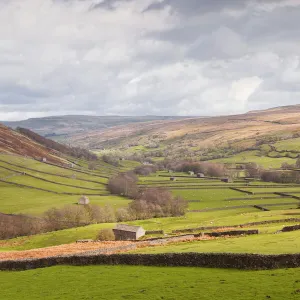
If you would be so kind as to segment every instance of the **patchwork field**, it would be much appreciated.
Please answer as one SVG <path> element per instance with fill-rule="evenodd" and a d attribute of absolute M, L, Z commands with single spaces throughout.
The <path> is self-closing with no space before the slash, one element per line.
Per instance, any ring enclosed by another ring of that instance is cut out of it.
<path fill-rule="evenodd" d="M 92 204 L 96 204 L 100 206 L 104 206 L 108 204 L 116 208 L 127 206 L 130 200 L 119 196 L 110 195 L 106 188 L 107 178 L 117 173 L 118 169 L 112 166 L 107 168 L 105 163 L 100 161 L 97 165 L 102 165 L 95 170 L 91 171 L 80 161 L 81 166 L 68 169 L 62 167 L 44 163 L 28 158 L 17 156 L 1 154 L 0 159 L 0 187 L 1 191 L 0 206 L 0 212 L 5 213 L 17 213 L 38 215 L 53 207 L 61 207 L 67 204 L 76 204 L 81 195 L 88 195 Z M 107 170 L 115 170 L 109 174 Z"/>

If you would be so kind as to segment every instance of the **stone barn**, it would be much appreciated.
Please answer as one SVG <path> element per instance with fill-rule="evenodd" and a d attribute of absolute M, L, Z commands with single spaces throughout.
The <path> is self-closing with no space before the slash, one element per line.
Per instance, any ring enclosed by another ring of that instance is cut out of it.
<path fill-rule="evenodd" d="M 188 174 L 192 176 L 193 174 L 194 176 L 194 172 L 193 171 L 189 171 Z"/>
<path fill-rule="evenodd" d="M 145 230 L 140 226 L 132 226 L 124 224 L 117 224 L 116 228 L 114 229 L 113 230 L 115 236 L 115 240 L 136 240 L 145 235 Z"/>
<path fill-rule="evenodd" d="M 43 157 L 42 160 L 42 162 L 47 162 L 47 158 Z"/>
<path fill-rule="evenodd" d="M 171 182 L 172 181 L 176 181 L 176 178 L 174 177 L 170 177 Z"/>
<path fill-rule="evenodd" d="M 84 196 L 83 196 L 78 200 L 78 204 L 81 205 L 86 205 L 90 203 L 90 201 L 88 197 Z"/>
<path fill-rule="evenodd" d="M 221 181 L 225 183 L 228 183 L 233 182 L 232 179 L 228 178 L 222 178 Z"/>
<path fill-rule="evenodd" d="M 197 178 L 204 178 L 206 176 L 202 173 L 198 173 L 197 176 Z"/>

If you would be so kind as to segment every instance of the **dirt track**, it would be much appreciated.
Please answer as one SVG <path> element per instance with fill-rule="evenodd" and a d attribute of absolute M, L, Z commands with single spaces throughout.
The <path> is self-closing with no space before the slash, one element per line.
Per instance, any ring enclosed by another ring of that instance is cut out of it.
<path fill-rule="evenodd" d="M 123 242 L 99 242 L 77 243 L 67 244 L 63 245 L 55 246 L 44 248 L 21 251 L 0 252 L 0 260 L 12 260 L 30 258 L 40 258 L 52 256 L 66 255 L 71 254 L 75 254 L 95 250 L 106 249 L 113 248 L 121 246 L 126 246 L 134 243 L 125 241 Z"/>

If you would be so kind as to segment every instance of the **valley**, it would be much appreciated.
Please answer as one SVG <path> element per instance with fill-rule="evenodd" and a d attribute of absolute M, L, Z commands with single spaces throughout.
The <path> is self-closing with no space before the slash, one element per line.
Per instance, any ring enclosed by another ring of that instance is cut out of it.
<path fill-rule="evenodd" d="M 227 255 L 299 255 L 300 231 L 296 229 L 300 222 L 300 184 L 298 180 L 298 158 L 300 153 L 299 128 L 295 121 L 298 107 L 250 113 L 231 123 L 231 117 L 218 117 L 206 120 L 200 119 L 159 121 L 159 124 L 142 123 L 138 125 L 141 131 L 137 132 L 136 125 L 126 125 L 127 137 L 123 136 L 123 125 L 104 130 L 102 134 L 91 132 L 87 136 L 75 135 L 71 138 L 75 145 L 85 145 L 85 150 L 71 150 L 66 146 L 53 144 L 54 149 L 50 148 L 51 140 L 35 137 L 35 142 L 27 135 L 1 125 L 0 164 L 0 218 L 2 238 L 0 242 L 0 267 L 8 261 L 47 259 L 59 257 L 82 257 L 93 255 L 156 255 L 189 253 Z M 127 192 L 132 183 L 132 177 L 140 198 L 145 192 L 179 198 L 186 203 L 185 211 L 180 215 L 159 216 L 146 211 L 140 211 L 143 215 L 128 215 L 136 199 Z M 147 272 L 165 272 L 167 290 L 170 284 L 167 278 L 176 278 L 169 267 L 146 266 L 139 266 L 59 266 L 48 269 L 27 271 L 23 274 L 37 273 L 41 276 L 55 276 L 56 272 L 76 272 L 80 269 L 91 276 L 104 270 L 121 274 L 127 269 L 136 274 L 143 269 Z M 131 226 L 141 226 L 148 234 L 134 242 L 99 240 L 99 232 L 112 230 L 119 223 L 125 223 Z M 292 274 L 297 277 L 300 269 L 257 271 L 252 266 L 244 286 L 249 295 L 243 299 L 252 299 L 254 295 L 250 279 L 261 271 L 265 286 L 270 285 L 268 273 Z M 191 268 L 178 268 L 177 272 L 196 272 L 200 277 L 210 271 L 212 282 L 225 273 L 221 264 L 219 269 Z M 111 192 L 110 184 L 117 178 L 123 178 L 126 184 L 123 194 Z M 290 293 L 290 299 L 297 299 L 297 283 L 292 286 L 287 285 L 284 291 Z M 226 270 L 226 281 L 231 276 L 244 276 L 246 271 Z M 21 233 L 15 229 L 8 230 L 10 222 L 23 225 L 24 229 Z M 264 180 L 264 174 L 280 174 L 280 179 Z M 89 205 L 81 206 L 77 203 L 82 196 L 88 197 Z M 266 290 L 257 293 L 277 299 L 278 295 Z M 7 278 L 7 299 L 13 296 L 13 290 Z M 170 294 L 166 293 L 166 297 L 180 297 L 180 289 L 176 289 Z M 189 299 L 193 299 L 193 290 L 187 286 Z M 22 272 L 8 275 L 12 278 L 20 278 Z M 239 299 L 239 293 L 231 293 L 230 299 Z M 149 147 L 149 143 L 158 143 L 158 148 Z M 99 142 L 96 147 L 91 147 L 95 140 Z M 1 271 L 0 276 L 6 276 L 6 271 Z M 54 293 L 48 292 L 51 297 L 61 292 Z M 218 129 L 224 123 L 224 131 Z M 89 154 L 87 149 L 92 150 L 94 154 Z M 132 289 L 132 296 L 138 291 Z M 299 267 L 297 259 L 294 267 Z M 285 227 L 294 229 L 285 231 Z M 85 292 L 91 297 L 90 291 Z"/>

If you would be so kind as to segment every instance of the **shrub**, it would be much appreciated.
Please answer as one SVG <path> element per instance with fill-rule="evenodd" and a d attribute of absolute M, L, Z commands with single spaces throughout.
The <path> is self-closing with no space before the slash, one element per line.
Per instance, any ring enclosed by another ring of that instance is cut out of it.
<path fill-rule="evenodd" d="M 226 167 L 222 164 L 209 162 L 203 162 L 181 161 L 167 161 L 162 164 L 164 165 L 166 169 L 170 169 L 179 172 L 187 172 L 192 171 L 196 174 L 197 173 L 202 173 L 208 176 L 217 177 L 221 177 L 225 175 L 226 175 L 227 171 Z"/>
<path fill-rule="evenodd" d="M 155 173 L 157 171 L 157 167 L 152 165 L 141 165 L 143 166 L 139 166 L 134 169 L 134 173 L 140 175 L 146 176 L 152 173 Z"/>
<path fill-rule="evenodd" d="M 141 192 L 138 196 L 136 200 L 132 201 L 129 205 L 129 211 L 131 216 L 136 219 L 143 219 L 159 217 L 180 216 L 184 215 L 188 205 L 187 201 L 180 197 L 174 197 L 171 192 L 167 189 L 154 188 L 150 188 Z"/>
<path fill-rule="evenodd" d="M 137 177 L 134 173 L 130 172 L 126 172 L 128 173 L 122 173 L 114 177 L 110 178 L 107 188 L 113 194 L 130 197 L 130 198 L 134 198 L 138 195 Z"/>
<path fill-rule="evenodd" d="M 116 166 L 116 167 L 120 165 L 119 162 L 118 158 L 108 155 L 103 155 L 102 157 L 103 161 L 111 165 Z"/>
<path fill-rule="evenodd" d="M 245 165 L 246 175 L 250 177 L 255 178 L 260 177 L 261 173 L 261 168 L 256 163 L 250 162 L 252 163 L 248 163 Z"/>
<path fill-rule="evenodd" d="M 113 232 L 112 229 L 104 229 L 100 230 L 97 236 L 97 240 L 104 241 L 111 241 L 115 240 L 115 237 Z"/>

